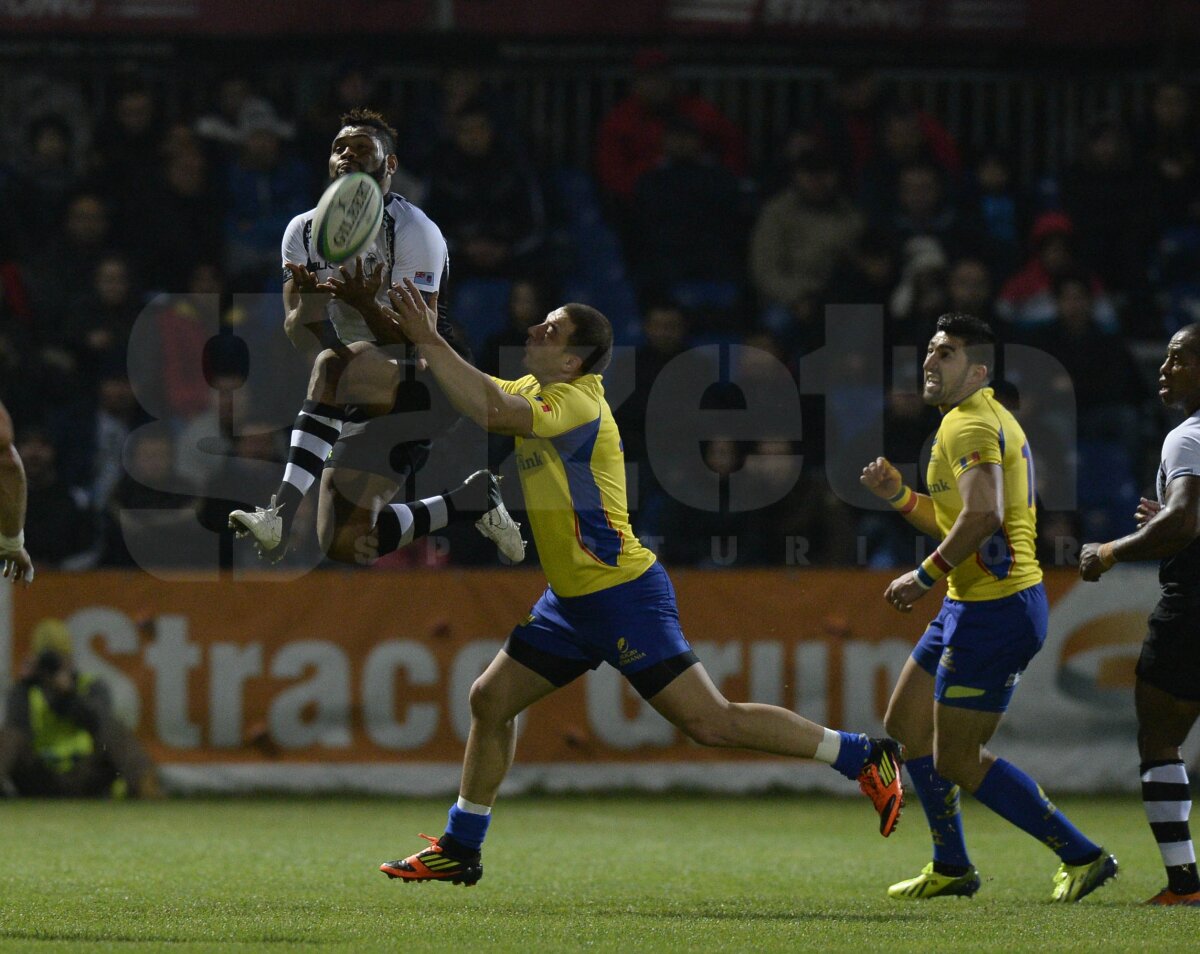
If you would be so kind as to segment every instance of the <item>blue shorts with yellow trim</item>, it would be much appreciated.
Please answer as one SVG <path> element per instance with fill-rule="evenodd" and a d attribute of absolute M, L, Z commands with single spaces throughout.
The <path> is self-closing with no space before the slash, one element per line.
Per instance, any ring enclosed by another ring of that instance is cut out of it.
<path fill-rule="evenodd" d="M 649 698 L 697 660 L 681 630 L 673 585 L 663 567 L 656 562 L 636 579 L 581 597 L 560 597 L 548 587 L 527 616 L 512 632 L 504 649 L 510 656 L 560 686 L 606 661 L 623 674 L 643 697 Z"/>
<path fill-rule="evenodd" d="M 1008 597 L 984 601 L 960 601 L 945 597 L 941 610 L 928 627 L 912 653 L 912 659 L 935 679 L 935 700 L 946 705 L 992 712 L 1005 712 L 1021 674 L 1045 642 L 1048 625 L 1048 604 L 1044 587 L 1039 583 Z"/>

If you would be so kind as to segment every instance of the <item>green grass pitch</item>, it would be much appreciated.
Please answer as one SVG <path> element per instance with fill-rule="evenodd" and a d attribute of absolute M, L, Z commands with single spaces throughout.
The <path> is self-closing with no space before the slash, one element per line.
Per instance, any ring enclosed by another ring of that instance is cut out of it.
<path fill-rule="evenodd" d="M 501 800 L 485 854 L 485 877 L 473 888 L 390 882 L 375 867 L 419 847 L 418 831 L 440 834 L 448 802 L 441 800 L 172 800 L 160 803 L 0 802 L 0 952 L 13 951 L 554 951 L 777 951 L 936 952 L 1193 951 L 1200 935 L 1200 909 L 1148 909 L 1139 905 L 1164 883 L 1158 856 L 1135 798 L 1075 798 L 1060 803 L 1073 819 L 1119 856 L 1121 877 L 1075 906 L 1048 902 L 1056 860 L 1050 852 L 968 800 L 964 806 L 969 843 L 985 883 L 976 899 L 902 903 L 885 898 L 887 884 L 913 874 L 929 859 L 928 838 L 919 806 L 912 805 L 893 838 L 881 839 L 869 803 L 859 798 L 788 797 L 732 798 L 691 796 L 533 798 Z"/>

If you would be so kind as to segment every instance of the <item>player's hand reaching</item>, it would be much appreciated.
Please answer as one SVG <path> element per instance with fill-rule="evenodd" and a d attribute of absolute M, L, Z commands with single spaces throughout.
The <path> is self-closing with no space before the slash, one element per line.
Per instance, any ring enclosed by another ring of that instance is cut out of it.
<path fill-rule="evenodd" d="M 295 289 L 302 295 L 320 295 L 327 298 L 327 292 L 321 289 L 316 276 L 302 265 L 285 261 L 284 266 L 290 274 Z"/>
<path fill-rule="evenodd" d="M 377 308 L 376 296 L 382 286 L 384 267 L 383 263 L 378 264 L 368 272 L 364 272 L 364 265 L 362 257 L 358 256 L 355 261 L 355 268 L 353 274 L 344 266 L 339 267 L 341 279 L 331 277 L 315 287 L 319 290 L 328 292 L 335 298 L 356 309 L 365 317 Z"/>
<path fill-rule="evenodd" d="M 903 484 L 902 474 L 885 458 L 881 456 L 864 467 L 860 480 L 863 486 L 876 496 L 882 499 L 887 500 L 895 496 L 900 490 Z"/>
<path fill-rule="evenodd" d="M 1142 497 L 1135 511 L 1134 517 L 1136 524 L 1139 529 L 1152 520 L 1161 510 L 1161 505 L 1159 502 Z"/>
<path fill-rule="evenodd" d="M 3 577 L 14 583 L 23 582 L 27 585 L 34 580 L 34 570 L 31 559 L 26 549 L 23 547 L 16 550 L 0 550 L 0 564 L 3 568 Z"/>
<path fill-rule="evenodd" d="M 428 302 L 414 283 L 409 279 L 405 278 L 402 283 L 392 287 L 388 294 L 392 307 L 385 312 L 395 320 L 407 338 L 415 344 L 430 343 L 438 340 L 440 336 L 437 327 L 437 292 L 432 294 Z"/>

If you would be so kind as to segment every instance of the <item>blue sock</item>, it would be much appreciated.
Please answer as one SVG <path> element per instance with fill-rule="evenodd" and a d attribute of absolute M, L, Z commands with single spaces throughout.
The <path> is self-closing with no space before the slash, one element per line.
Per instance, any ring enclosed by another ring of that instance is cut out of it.
<path fill-rule="evenodd" d="M 448 820 L 445 833 L 459 843 L 475 851 L 480 851 L 491 819 L 490 814 L 484 815 L 468 812 L 461 809 L 455 804 L 449 809 Z"/>
<path fill-rule="evenodd" d="M 1047 845 L 1067 864 L 1081 864 L 1099 856 L 1101 849 L 1084 836 L 1050 801 L 1035 781 L 1013 765 L 1003 760 L 997 760 L 984 778 L 975 794 L 976 798 L 995 813 Z"/>
<path fill-rule="evenodd" d="M 966 867 L 971 865 L 965 844 L 960 807 L 959 787 L 935 772 L 933 755 L 909 760 L 905 763 L 910 779 L 925 812 L 933 840 L 933 861 L 937 864 Z"/>
<path fill-rule="evenodd" d="M 849 779 L 856 780 L 871 753 L 871 740 L 866 734 L 837 731 L 842 741 L 838 756 L 832 764 L 834 769 Z"/>

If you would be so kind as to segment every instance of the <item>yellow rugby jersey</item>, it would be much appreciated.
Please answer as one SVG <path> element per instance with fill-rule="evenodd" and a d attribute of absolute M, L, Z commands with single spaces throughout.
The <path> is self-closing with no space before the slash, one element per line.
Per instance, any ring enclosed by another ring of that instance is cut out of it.
<path fill-rule="evenodd" d="M 998 464 L 1002 470 L 1004 501 L 1004 521 L 997 533 L 949 574 L 948 596 L 963 601 L 991 600 L 1009 596 L 1040 582 L 1043 576 L 1035 554 L 1036 520 L 1033 459 L 1025 434 L 1013 415 L 995 399 L 991 388 L 982 388 L 948 411 L 942 419 L 936 435 L 925 480 L 934 504 L 936 521 L 943 539 L 963 508 L 956 481 L 964 472 L 979 464 Z"/>
<path fill-rule="evenodd" d="M 599 375 L 589 374 L 570 382 L 542 385 L 531 374 L 514 381 L 495 380 L 506 392 L 523 397 L 530 403 L 533 415 L 533 438 L 516 437 L 516 458 L 530 523 L 544 572 L 554 593 L 565 598 L 585 595 L 636 579 L 655 562 L 656 556 L 636 539 L 629 522 L 623 448 Z"/>

